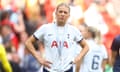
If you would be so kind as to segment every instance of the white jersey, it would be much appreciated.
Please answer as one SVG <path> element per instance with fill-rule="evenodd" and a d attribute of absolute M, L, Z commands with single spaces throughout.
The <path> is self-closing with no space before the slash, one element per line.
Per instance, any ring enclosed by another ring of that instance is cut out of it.
<path fill-rule="evenodd" d="M 45 59 L 53 63 L 52 65 L 51 63 L 51 69 L 45 68 L 51 72 L 63 72 L 71 68 L 72 64 L 69 63 L 71 62 L 74 60 L 75 54 L 74 56 L 75 52 L 74 54 L 75 50 L 75 43 L 81 41 L 83 37 L 82 38 L 81 34 L 78 29 L 68 24 L 67 24 L 63 27 L 59 27 L 55 24 L 57 23 L 53 23 L 49 24 L 46 24 L 40 27 L 34 34 L 35 38 L 36 38 L 43 42 L 44 43 L 45 51 Z"/>
<path fill-rule="evenodd" d="M 89 52 L 88 52 L 84 58 L 80 68 L 80 72 L 103 72 L 102 65 L 101 67 L 103 59 L 107 59 L 108 55 L 107 57 L 107 52 L 104 46 L 103 45 L 99 45 L 97 44 L 92 40 L 87 40 L 88 44 L 90 48 Z"/>

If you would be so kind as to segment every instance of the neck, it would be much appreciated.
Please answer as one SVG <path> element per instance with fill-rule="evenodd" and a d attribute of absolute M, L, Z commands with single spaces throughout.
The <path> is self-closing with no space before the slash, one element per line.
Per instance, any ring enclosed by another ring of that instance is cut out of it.
<path fill-rule="evenodd" d="M 65 26 L 65 23 L 61 22 L 57 22 L 57 26 Z"/>

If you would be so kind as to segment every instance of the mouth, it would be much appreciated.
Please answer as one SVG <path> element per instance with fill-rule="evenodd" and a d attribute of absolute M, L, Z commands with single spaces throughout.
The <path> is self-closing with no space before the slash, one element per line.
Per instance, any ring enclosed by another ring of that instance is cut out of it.
<path fill-rule="evenodd" d="M 61 17 L 60 20 L 64 20 L 64 17 Z"/>

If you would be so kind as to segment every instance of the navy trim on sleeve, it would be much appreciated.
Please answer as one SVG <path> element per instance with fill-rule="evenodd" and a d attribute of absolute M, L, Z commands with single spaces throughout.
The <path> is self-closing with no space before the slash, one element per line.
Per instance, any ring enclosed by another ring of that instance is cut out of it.
<path fill-rule="evenodd" d="M 37 40 L 40 40 L 34 35 L 33 33 L 33 37 Z"/>
<path fill-rule="evenodd" d="M 83 40 L 83 38 L 79 41 L 76 42 L 79 43 Z"/>

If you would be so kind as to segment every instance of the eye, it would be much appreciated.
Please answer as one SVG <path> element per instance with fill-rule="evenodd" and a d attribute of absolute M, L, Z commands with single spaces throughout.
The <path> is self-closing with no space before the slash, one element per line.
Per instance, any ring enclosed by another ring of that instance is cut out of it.
<path fill-rule="evenodd" d="M 67 14 L 69 12 L 64 11 L 64 14 Z"/>
<path fill-rule="evenodd" d="M 62 13 L 64 11 L 59 11 L 59 13 Z"/>

